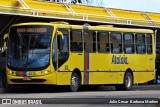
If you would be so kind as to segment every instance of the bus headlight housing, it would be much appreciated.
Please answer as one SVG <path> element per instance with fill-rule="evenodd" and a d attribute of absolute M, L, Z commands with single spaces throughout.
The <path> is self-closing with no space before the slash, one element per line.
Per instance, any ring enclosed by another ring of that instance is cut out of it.
<path fill-rule="evenodd" d="M 51 73 L 49 70 L 39 71 L 38 72 L 34 71 L 30 71 L 26 72 L 26 75 L 24 75 L 24 73 L 23 71 L 22 75 L 20 75 L 20 73 L 21 72 L 17 71 L 8 70 L 7 73 L 9 75 L 14 76 L 40 76 L 47 75 Z"/>
<path fill-rule="evenodd" d="M 46 75 L 50 73 L 48 70 L 44 70 L 46 71 L 41 71 L 41 75 Z"/>
<path fill-rule="evenodd" d="M 10 70 L 8 71 L 8 75 L 15 75 L 15 72 Z"/>
<path fill-rule="evenodd" d="M 44 74 L 49 74 L 49 71 L 44 71 Z"/>

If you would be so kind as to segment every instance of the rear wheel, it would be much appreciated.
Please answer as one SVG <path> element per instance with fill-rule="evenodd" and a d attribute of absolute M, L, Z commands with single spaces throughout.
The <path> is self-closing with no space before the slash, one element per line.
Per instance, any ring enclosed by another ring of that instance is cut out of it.
<path fill-rule="evenodd" d="M 71 81 L 70 88 L 72 92 L 77 92 L 80 85 L 80 80 L 78 74 L 74 72 L 71 77 Z"/>
<path fill-rule="evenodd" d="M 117 85 L 115 86 L 116 90 L 131 90 L 133 83 L 133 77 L 131 73 L 129 72 L 128 71 L 125 75 L 124 79 L 123 84 Z"/>
<path fill-rule="evenodd" d="M 133 83 L 133 78 L 130 72 L 126 72 L 128 73 L 125 75 L 124 84 L 124 89 L 127 90 L 131 90 Z"/>

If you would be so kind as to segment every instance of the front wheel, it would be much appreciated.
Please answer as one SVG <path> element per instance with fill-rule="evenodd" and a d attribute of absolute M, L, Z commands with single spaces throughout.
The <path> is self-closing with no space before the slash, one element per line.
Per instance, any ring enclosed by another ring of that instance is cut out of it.
<path fill-rule="evenodd" d="M 0 92 L 3 93 L 10 91 L 8 90 L 10 89 L 8 83 L 7 85 L 7 80 L 6 75 L 1 75 L 0 78 L 0 89 L 1 87 Z"/>
<path fill-rule="evenodd" d="M 79 85 L 80 81 L 79 77 L 77 73 L 73 73 L 71 77 L 71 83 L 70 88 L 72 92 L 77 92 L 80 84 Z"/>

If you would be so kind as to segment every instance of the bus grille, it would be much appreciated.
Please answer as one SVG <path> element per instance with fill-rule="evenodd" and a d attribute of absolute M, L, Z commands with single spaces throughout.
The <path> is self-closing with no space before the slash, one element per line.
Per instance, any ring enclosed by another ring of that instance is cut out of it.
<path fill-rule="evenodd" d="M 35 79 L 29 80 L 17 79 L 11 79 L 12 82 L 18 83 L 31 82 L 45 82 L 47 80 L 45 79 Z"/>

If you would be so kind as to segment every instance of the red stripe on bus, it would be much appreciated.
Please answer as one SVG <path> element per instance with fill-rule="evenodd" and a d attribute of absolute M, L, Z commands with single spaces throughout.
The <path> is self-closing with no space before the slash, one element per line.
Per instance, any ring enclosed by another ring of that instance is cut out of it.
<path fill-rule="evenodd" d="M 19 76 L 23 76 L 23 71 L 20 71 L 19 74 Z"/>

